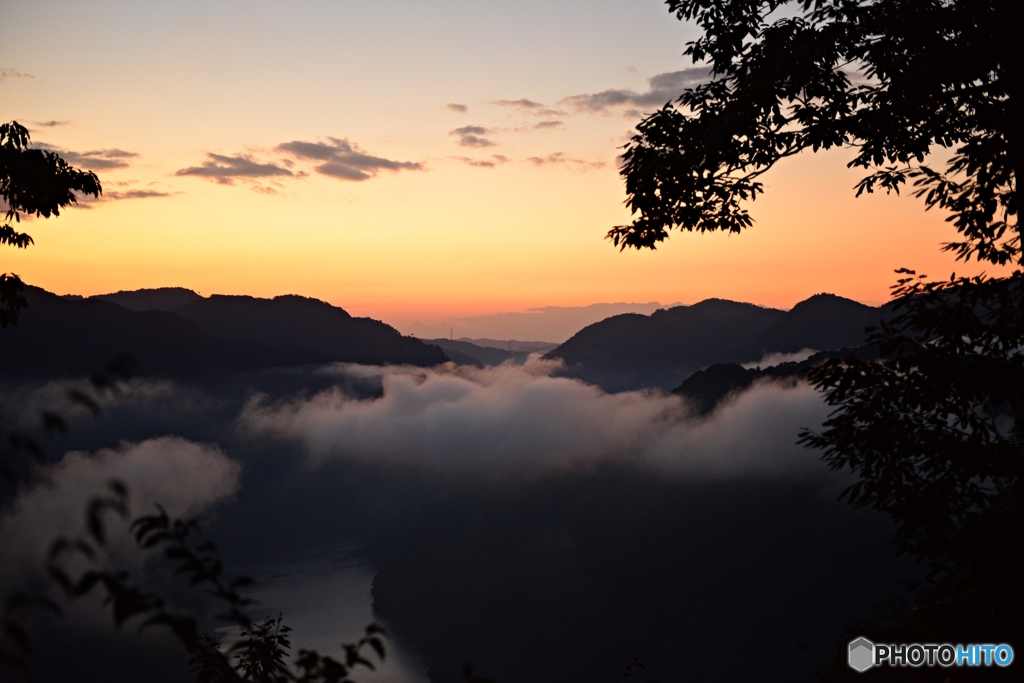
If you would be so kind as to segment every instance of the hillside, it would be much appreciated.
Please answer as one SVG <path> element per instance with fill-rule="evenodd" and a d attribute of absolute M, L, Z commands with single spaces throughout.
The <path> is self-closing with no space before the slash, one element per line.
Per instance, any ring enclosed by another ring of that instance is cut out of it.
<path fill-rule="evenodd" d="M 178 378 L 338 361 L 375 364 L 396 363 L 429 366 L 449 360 L 441 349 L 404 336 L 379 321 L 352 317 L 341 309 L 316 300 L 288 295 L 271 300 L 248 297 L 199 297 L 187 289 L 147 290 L 88 298 L 58 296 L 35 287 L 25 289 L 29 305 L 17 326 L 0 332 L 0 352 L 9 360 L 0 372 L 0 379 L 15 380 L 81 376 L 96 373 L 118 356 L 129 356 L 138 375 Z M 171 310 L 159 310 L 158 305 L 174 303 L 175 298 L 187 298 L 190 302 Z M 135 310 L 108 300 L 112 298 L 147 310 Z"/>
<path fill-rule="evenodd" d="M 132 290 L 94 296 L 90 299 L 97 299 L 110 302 L 135 311 L 143 311 L 156 310 L 171 311 L 180 306 L 202 298 L 199 294 L 189 289 L 178 287 Z"/>
<path fill-rule="evenodd" d="M 395 363 L 428 366 L 445 362 L 449 359 L 439 347 L 426 344 L 416 338 L 403 336 L 397 330 L 377 320 L 353 317 L 344 310 L 319 300 L 295 295 L 288 295 L 267 299 L 245 296 L 212 295 L 208 298 L 201 298 L 174 309 L 174 313 L 191 322 L 206 333 L 227 341 L 255 343 L 270 345 L 291 345 L 312 350 L 333 361 L 373 364 Z"/>
<path fill-rule="evenodd" d="M 491 346 L 484 346 L 465 340 L 442 339 L 424 339 L 425 343 L 439 346 L 451 360 L 460 365 L 473 365 L 479 367 L 500 365 L 507 361 L 522 365 L 527 359 L 530 352 L 516 350 L 512 351 Z"/>
<path fill-rule="evenodd" d="M 711 299 L 692 305 L 657 310 L 650 315 L 626 314 L 615 316 L 586 327 L 545 357 L 562 359 L 566 365 L 566 374 L 597 384 L 610 391 L 618 391 L 654 387 L 670 390 L 697 369 L 715 362 L 741 362 L 753 359 L 748 348 L 755 337 L 785 316 L 783 311 L 718 299 Z"/>
<path fill-rule="evenodd" d="M 310 349 L 231 342 L 215 338 L 175 314 L 164 311 L 133 311 L 108 301 L 58 296 L 35 287 L 27 287 L 25 293 L 29 306 L 23 313 L 17 327 L 5 329 L 0 335 L 0 352 L 6 359 L 1 376 L 6 379 L 69 377 L 88 375 L 101 370 L 112 360 L 123 355 L 130 356 L 136 374 L 172 377 L 187 377 L 222 371 L 226 372 L 324 362 L 328 359 Z"/>
<path fill-rule="evenodd" d="M 759 358 L 768 353 L 794 353 L 804 349 L 829 350 L 862 345 L 865 340 L 864 329 L 876 325 L 888 315 L 888 307 L 877 308 L 831 294 L 817 294 L 797 304 L 774 324 L 762 331 L 753 341 L 750 351 Z"/>
<path fill-rule="evenodd" d="M 865 344 L 865 327 L 876 324 L 888 311 L 829 294 L 817 294 L 786 311 L 717 299 L 657 311 L 649 316 L 634 314 L 615 316 L 585 328 L 545 357 L 560 358 L 566 363 L 565 374 L 597 384 L 610 391 L 656 388 L 671 390 L 696 371 L 716 363 L 751 363 L 771 353 L 792 353 L 805 349 L 825 351 Z"/>
<path fill-rule="evenodd" d="M 862 359 L 874 359 L 878 357 L 878 347 L 865 345 L 857 347 L 819 352 L 800 362 L 787 362 L 764 368 L 747 368 L 735 363 L 717 363 L 692 374 L 671 392 L 688 399 L 698 414 L 707 415 L 732 396 L 741 393 L 756 383 L 767 382 L 785 383 L 791 385 L 797 381 L 806 378 L 809 371 L 829 358 L 839 358 L 854 357 Z"/>

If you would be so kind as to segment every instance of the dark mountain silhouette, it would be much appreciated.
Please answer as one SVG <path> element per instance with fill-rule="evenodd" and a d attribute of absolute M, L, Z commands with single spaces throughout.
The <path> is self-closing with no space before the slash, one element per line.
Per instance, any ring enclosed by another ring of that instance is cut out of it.
<path fill-rule="evenodd" d="M 173 311 L 156 310 L 136 311 L 100 298 L 63 297 L 29 286 L 25 291 L 29 306 L 18 326 L 0 334 L 0 354 L 18 361 L 4 364 L 0 377 L 11 380 L 82 376 L 96 373 L 118 356 L 129 356 L 138 375 L 181 378 L 220 373 L 333 362 L 400 363 L 427 366 L 448 361 L 441 349 L 401 335 L 394 329 L 377 321 L 349 316 L 345 311 L 320 301 L 298 297 L 280 297 L 270 300 L 241 297 L 201 298 Z"/>
<path fill-rule="evenodd" d="M 875 308 L 832 294 L 821 293 L 813 296 L 797 304 L 778 321 L 760 333 L 752 343 L 750 351 L 758 359 L 766 353 L 794 353 L 804 349 L 829 350 L 862 345 L 865 340 L 864 329 L 876 325 L 888 315 L 888 307 Z"/>
<path fill-rule="evenodd" d="M 460 365 L 473 365 L 479 367 L 499 365 L 507 361 L 511 361 L 517 364 L 523 364 L 530 354 L 526 351 L 513 351 L 487 346 L 481 346 L 465 340 L 437 339 L 429 339 L 424 342 L 439 346 L 451 360 Z"/>
<path fill-rule="evenodd" d="M 865 345 L 859 347 L 820 352 L 801 362 L 787 362 L 765 368 L 747 368 L 735 363 L 717 363 L 692 374 L 670 393 L 688 398 L 698 414 L 706 416 L 731 396 L 739 394 L 758 382 L 777 382 L 791 385 L 806 377 L 809 370 L 829 358 L 842 357 L 853 357 L 865 359 L 879 358 L 879 350 L 876 346 Z"/>
<path fill-rule="evenodd" d="M 257 343 L 269 345 L 291 345 L 313 350 L 334 361 L 374 364 L 397 363 L 429 367 L 449 360 L 439 347 L 426 344 L 416 338 L 403 336 L 395 329 L 379 321 L 368 318 L 355 318 L 342 309 L 319 300 L 295 295 L 278 296 L 272 299 L 263 299 L 247 296 L 212 295 L 208 298 L 201 298 L 174 309 L 174 313 L 191 322 L 208 334 L 227 341 Z"/>
<path fill-rule="evenodd" d="M 323 355 L 307 349 L 230 342 L 212 337 L 181 317 L 166 311 L 133 311 L 108 301 L 58 296 L 35 287 L 26 287 L 28 305 L 17 327 L 6 329 L 0 337 L 0 352 L 5 358 L 18 360 L 3 364 L 3 379 L 31 379 L 90 375 L 103 369 L 112 360 L 123 354 L 131 358 L 134 371 L 141 375 L 187 377 L 220 371 L 236 371 L 278 366 L 290 366 L 327 361 Z"/>
<path fill-rule="evenodd" d="M 120 291 L 113 293 L 93 296 L 89 298 L 112 302 L 129 309 L 137 311 L 143 311 L 156 310 L 171 311 L 180 306 L 202 298 L 199 294 L 189 289 L 177 287 L 165 287 L 167 288 L 144 289 L 129 291 Z"/>
<path fill-rule="evenodd" d="M 888 309 L 874 308 L 830 294 L 817 294 L 786 311 L 717 299 L 657 311 L 650 315 L 630 314 L 615 316 L 585 328 L 545 357 L 562 359 L 566 365 L 565 373 L 599 385 L 610 391 L 650 388 L 672 389 L 697 370 L 716 363 L 754 363 L 769 353 L 793 353 L 803 349 L 830 350 L 863 345 L 866 341 L 864 329 L 879 322 Z"/>
<path fill-rule="evenodd" d="M 455 341 L 466 341 L 472 343 L 477 346 L 502 349 L 502 350 L 519 351 L 530 353 L 547 353 L 557 348 L 560 344 L 549 342 L 512 340 L 500 340 L 485 338 L 474 338 L 462 337 Z"/>
<path fill-rule="evenodd" d="M 710 299 L 693 305 L 658 310 L 650 315 L 626 314 L 615 316 L 586 327 L 545 357 L 562 359 L 566 365 L 566 373 L 599 385 L 611 392 L 646 387 L 673 388 L 695 370 L 715 362 L 748 360 L 748 348 L 755 337 L 786 315 L 784 311 L 718 299 Z"/>

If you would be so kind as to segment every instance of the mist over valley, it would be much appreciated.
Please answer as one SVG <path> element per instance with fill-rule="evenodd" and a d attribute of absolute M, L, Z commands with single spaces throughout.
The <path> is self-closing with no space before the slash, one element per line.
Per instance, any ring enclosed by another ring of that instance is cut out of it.
<path fill-rule="evenodd" d="M 113 477 L 127 484 L 135 515 L 161 504 L 173 515 L 198 516 L 232 570 L 258 579 L 252 590 L 267 614 L 295 615 L 294 643 L 326 649 L 356 637 L 371 618 L 385 625 L 392 652 L 383 669 L 364 680 L 455 682 L 465 661 L 496 681 L 598 679 L 616 677 L 632 658 L 642 656 L 651 680 L 808 680 L 828 659 L 845 623 L 922 570 L 892 556 L 890 522 L 837 500 L 850 476 L 826 470 L 816 454 L 795 444 L 800 428 L 818 428 L 828 411 L 804 378 L 809 367 L 831 353 L 870 354 L 862 329 L 887 313 L 830 295 L 816 295 L 787 312 L 720 300 L 599 320 L 560 345 L 499 340 L 420 340 L 311 298 L 200 297 L 183 289 L 126 292 L 83 299 L 31 289 L 22 323 L 0 337 L 0 351 L 26 359 L 3 375 L 6 430 L 31 432 L 44 410 L 68 415 L 68 435 L 40 436 L 53 459 L 42 475 L 47 485 L 5 492 L 0 538 L 7 550 L 1 579 L 7 588 L 30 580 L 53 538 L 81 530 L 81 507 Z M 81 654 L 105 681 L 136 680 L 158 660 L 163 681 L 189 680 L 186 662 L 165 637 L 115 630 L 85 603 L 60 623 L 61 643 Z M 134 376 L 103 403 L 99 420 L 67 397 L 110 359 L 125 355 L 133 360 Z M 111 546 L 111 562 L 122 562 L 184 603 L 206 611 L 205 602 L 132 552 L 126 535 Z M 56 657 L 39 666 L 39 680 L 64 680 L 68 672 Z M 781 648 L 788 656 L 770 675 L 756 663 Z M 140 637 L 146 654 L 107 665 Z M 750 656 L 729 657 L 739 647 Z"/>

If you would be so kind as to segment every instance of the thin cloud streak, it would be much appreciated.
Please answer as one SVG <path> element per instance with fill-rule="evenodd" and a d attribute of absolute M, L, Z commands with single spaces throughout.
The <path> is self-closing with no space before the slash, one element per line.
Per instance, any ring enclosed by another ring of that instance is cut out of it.
<path fill-rule="evenodd" d="M 565 111 L 553 109 L 546 105 L 526 98 L 514 100 L 503 99 L 491 101 L 491 104 L 503 107 L 516 109 L 524 113 L 530 114 L 534 116 L 548 118 L 567 115 Z"/>
<path fill-rule="evenodd" d="M 584 171 L 605 167 L 606 163 L 601 161 L 593 162 L 574 158 L 568 156 L 562 152 L 556 152 L 543 157 L 532 156 L 525 160 L 535 166 L 542 166 L 561 165 Z"/>
<path fill-rule="evenodd" d="M 22 79 L 34 79 L 35 77 L 31 74 L 10 68 L 0 68 L 0 82 L 15 78 Z"/>
<path fill-rule="evenodd" d="M 649 87 L 644 93 L 629 89 L 609 89 L 596 93 L 573 95 L 563 99 L 559 102 L 579 112 L 588 113 L 605 113 L 621 107 L 630 107 L 624 114 L 635 115 L 637 108 L 650 109 L 660 107 L 680 96 L 683 91 L 710 80 L 710 70 L 704 67 L 696 67 L 679 71 L 658 74 L 648 79 Z"/>
<path fill-rule="evenodd" d="M 96 198 L 88 195 L 77 196 L 77 208 L 90 209 L 97 205 L 104 204 L 113 201 L 118 201 L 138 199 L 144 199 L 161 198 L 173 196 L 178 193 L 147 189 L 131 189 L 127 190 L 106 190 Z"/>
<path fill-rule="evenodd" d="M 503 155 L 494 154 L 488 159 L 475 159 L 467 157 L 458 156 L 453 158 L 470 166 L 485 168 L 494 168 L 498 165 L 507 163 L 509 159 Z"/>
<path fill-rule="evenodd" d="M 39 142 L 34 146 L 52 151 L 60 155 L 64 160 L 73 165 L 96 171 L 125 168 L 130 165 L 129 161 L 138 157 L 137 153 L 116 148 L 95 150 L 80 153 L 45 143 Z"/>

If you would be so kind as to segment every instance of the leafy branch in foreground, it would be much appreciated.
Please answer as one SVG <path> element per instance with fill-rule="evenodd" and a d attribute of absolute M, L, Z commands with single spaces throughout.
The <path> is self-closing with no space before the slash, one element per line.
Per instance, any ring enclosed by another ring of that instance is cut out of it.
<path fill-rule="evenodd" d="M 655 248 L 672 230 L 740 232 L 753 223 L 745 204 L 765 191 L 760 177 L 779 162 L 798 153 L 844 147 L 855 151 L 848 165 L 868 172 L 857 185 L 857 195 L 879 189 L 898 193 L 910 180 L 928 207 L 944 208 L 963 239 L 946 246 L 959 256 L 1000 263 L 1021 262 L 1017 185 L 1024 168 L 1024 133 L 1019 124 L 1024 78 L 1016 45 L 1019 7 L 1015 0 L 863 0 L 667 0 L 670 12 L 699 26 L 704 35 L 688 44 L 684 54 L 710 70 L 710 81 L 693 87 L 640 122 L 624 153 L 621 169 L 633 222 L 612 228 L 606 236 L 619 248 Z M 930 154 L 952 149 L 943 172 L 925 164 Z"/>
<path fill-rule="evenodd" d="M 102 193 L 102 187 L 95 173 L 74 168 L 54 152 L 29 147 L 31 141 L 28 130 L 16 121 L 0 125 L 0 199 L 6 216 L 0 226 L 0 244 L 26 248 L 33 243 L 31 236 L 15 229 L 13 223 L 20 223 L 21 214 L 45 218 L 59 216 L 60 210 L 77 202 L 76 192 L 97 197 Z M 19 310 L 28 306 L 23 296 L 24 284 L 16 274 L 0 273 L 0 329 L 17 324 Z"/>
<path fill-rule="evenodd" d="M 31 647 L 24 623 L 30 615 L 41 610 L 60 617 L 63 611 L 51 598 L 43 594 L 18 591 L 6 597 L 0 617 L 0 663 L 12 666 L 31 678 Z M 0 442 L 0 475 L 7 483 L 13 494 L 18 487 L 33 484 L 42 466 L 48 464 L 49 460 L 40 435 L 16 428 L 4 435 L 6 443 Z M 109 363 L 105 372 L 94 374 L 85 385 L 69 389 L 66 396 L 72 405 L 85 410 L 97 418 L 101 415 L 103 402 L 120 394 L 123 383 L 131 377 L 131 359 L 122 356 Z M 39 415 L 39 429 L 43 436 L 66 436 L 69 431 L 67 419 L 60 411 L 42 410 Z M 87 525 L 97 533 L 103 533 L 99 512 L 109 505 L 100 499 L 90 504 L 87 514 Z M 113 492 L 128 495 L 122 484 L 113 483 Z"/>
<path fill-rule="evenodd" d="M 810 379 L 834 409 L 819 433 L 804 430 L 801 443 L 824 451 L 824 459 L 831 469 L 853 471 L 859 479 L 842 494 L 851 504 L 883 512 L 897 523 L 896 550 L 928 563 L 933 571 L 904 601 L 890 601 L 855 625 L 882 642 L 985 642 L 1017 642 L 1024 637 L 1024 580 L 1019 569 L 1024 563 L 1024 272 L 1005 278 L 952 278 L 946 282 L 930 282 L 908 270 L 895 288 L 897 316 L 873 332 L 872 341 L 882 350 L 880 360 L 832 359 L 811 371 Z M 897 673 L 932 680 L 958 680 L 969 672 L 923 671 Z M 828 680 L 844 680 L 851 671 L 842 659 L 828 674 Z"/>
<path fill-rule="evenodd" d="M 129 527 L 141 550 L 158 551 L 176 575 L 184 577 L 189 586 L 201 588 L 223 606 L 224 612 L 216 617 L 239 630 L 239 638 L 223 640 L 209 633 L 201 633 L 197 619 L 189 614 L 173 611 L 160 596 L 133 583 L 126 570 L 86 569 L 76 577 L 67 567 L 69 556 L 94 562 L 107 542 L 103 516 L 109 513 L 128 519 L 127 489 L 122 485 L 111 481 L 109 495 L 91 499 L 86 512 L 88 537 L 57 540 L 50 553 L 49 573 L 69 598 L 80 598 L 98 589 L 118 628 L 132 618 L 140 619 L 139 631 L 156 626 L 167 627 L 191 656 L 189 664 L 198 683 L 351 683 L 351 674 L 358 666 L 374 670 L 374 663 L 364 654 L 369 648 L 381 662 L 385 655 L 382 627 L 370 624 L 359 642 L 341 645 L 344 657 L 337 659 L 303 648 L 290 664 L 290 628 L 284 624 L 281 616 L 254 621 L 246 611 L 254 602 L 239 591 L 253 582 L 247 577 L 226 578 L 216 546 L 213 542 L 196 540 L 200 527 L 195 520 L 172 519 L 160 505 L 156 513 L 136 518 Z"/>
<path fill-rule="evenodd" d="M 908 270 L 904 275 L 895 289 L 897 315 L 874 332 L 869 340 L 881 349 L 881 360 L 833 359 L 810 371 L 811 382 L 825 392 L 826 403 L 836 408 L 820 433 L 802 432 L 801 442 L 824 451 L 825 462 L 833 469 L 851 469 L 862 478 L 846 490 L 845 497 L 854 505 L 875 508 L 898 522 L 897 550 L 946 566 L 970 559 L 952 554 L 963 546 L 951 542 L 953 537 L 976 525 L 975 519 L 991 514 L 1000 498 L 1019 498 L 1024 470 L 1024 273 L 1001 279 L 962 278 L 930 283 Z"/>
<path fill-rule="evenodd" d="M 158 504 L 155 513 L 138 517 L 130 522 L 129 531 L 141 552 L 157 552 L 174 574 L 185 578 L 189 586 L 199 588 L 223 606 L 224 612 L 216 617 L 238 631 L 239 638 L 223 640 L 201 631 L 198 620 L 190 614 L 172 610 L 161 596 L 136 584 L 127 570 L 103 568 L 110 539 L 105 517 L 112 515 L 126 522 L 130 517 L 129 490 L 123 482 L 111 480 L 105 493 L 90 499 L 84 512 L 85 534 L 79 537 L 57 539 L 49 550 L 46 574 L 68 599 L 74 600 L 100 592 L 117 628 L 134 619 L 140 621 L 139 632 L 154 627 L 166 627 L 191 656 L 190 665 L 199 683 L 345 683 L 357 667 L 374 668 L 368 649 L 382 662 L 385 652 L 382 628 L 372 623 L 357 643 L 341 644 L 343 655 L 337 659 L 302 648 L 290 666 L 290 628 L 283 624 L 281 616 L 256 623 L 246 611 L 254 602 L 240 592 L 253 582 L 247 577 L 228 579 L 214 542 L 197 540 L 201 528 L 195 519 L 174 519 Z M 63 616 L 62 606 L 44 591 L 19 591 L 7 598 L 0 619 L 0 664 L 19 670 L 27 680 L 32 680 L 31 643 L 25 623 L 31 615 L 45 612 L 57 617 Z M 7 435 L 8 446 L 0 463 L 0 471 L 12 487 L 30 485 L 48 459 L 40 437 L 14 430 Z M 129 358 L 119 358 L 85 384 L 67 392 L 69 402 L 99 418 L 105 401 L 120 394 L 123 383 L 131 377 Z M 51 409 L 39 414 L 42 434 L 66 436 L 70 429 L 65 415 Z"/>
<path fill-rule="evenodd" d="M 1024 171 L 1024 74 L 1018 47 L 1020 0 L 667 0 L 670 12 L 697 25 L 703 34 L 684 51 L 696 64 L 708 67 L 710 78 L 641 121 L 624 153 L 621 169 L 633 222 L 612 228 L 606 236 L 619 248 L 654 248 L 674 230 L 739 232 L 753 224 L 746 205 L 765 190 L 760 177 L 784 159 L 801 152 L 845 148 L 854 151 L 848 166 L 866 170 L 855 193 L 898 192 L 909 185 L 927 209 L 942 209 L 959 236 L 944 247 L 960 260 L 1023 265 L 1019 183 Z M 905 603 L 889 603 L 871 622 L 873 636 L 884 642 L 1016 641 L 1024 638 L 1024 587 L 1020 570 L 1024 557 L 1024 276 L 963 278 L 934 283 L 907 270 L 893 291 L 899 316 L 878 328 L 872 341 L 882 349 L 879 360 L 832 359 L 809 374 L 833 410 L 820 433 L 803 431 L 801 443 L 822 450 L 830 468 L 851 470 L 859 480 L 843 494 L 853 505 L 879 510 L 897 523 L 896 549 L 929 563 L 934 571 Z M 955 680 L 963 671 L 902 669 L 892 676 Z M 826 676 L 842 679 L 853 670 L 841 665 Z"/>

